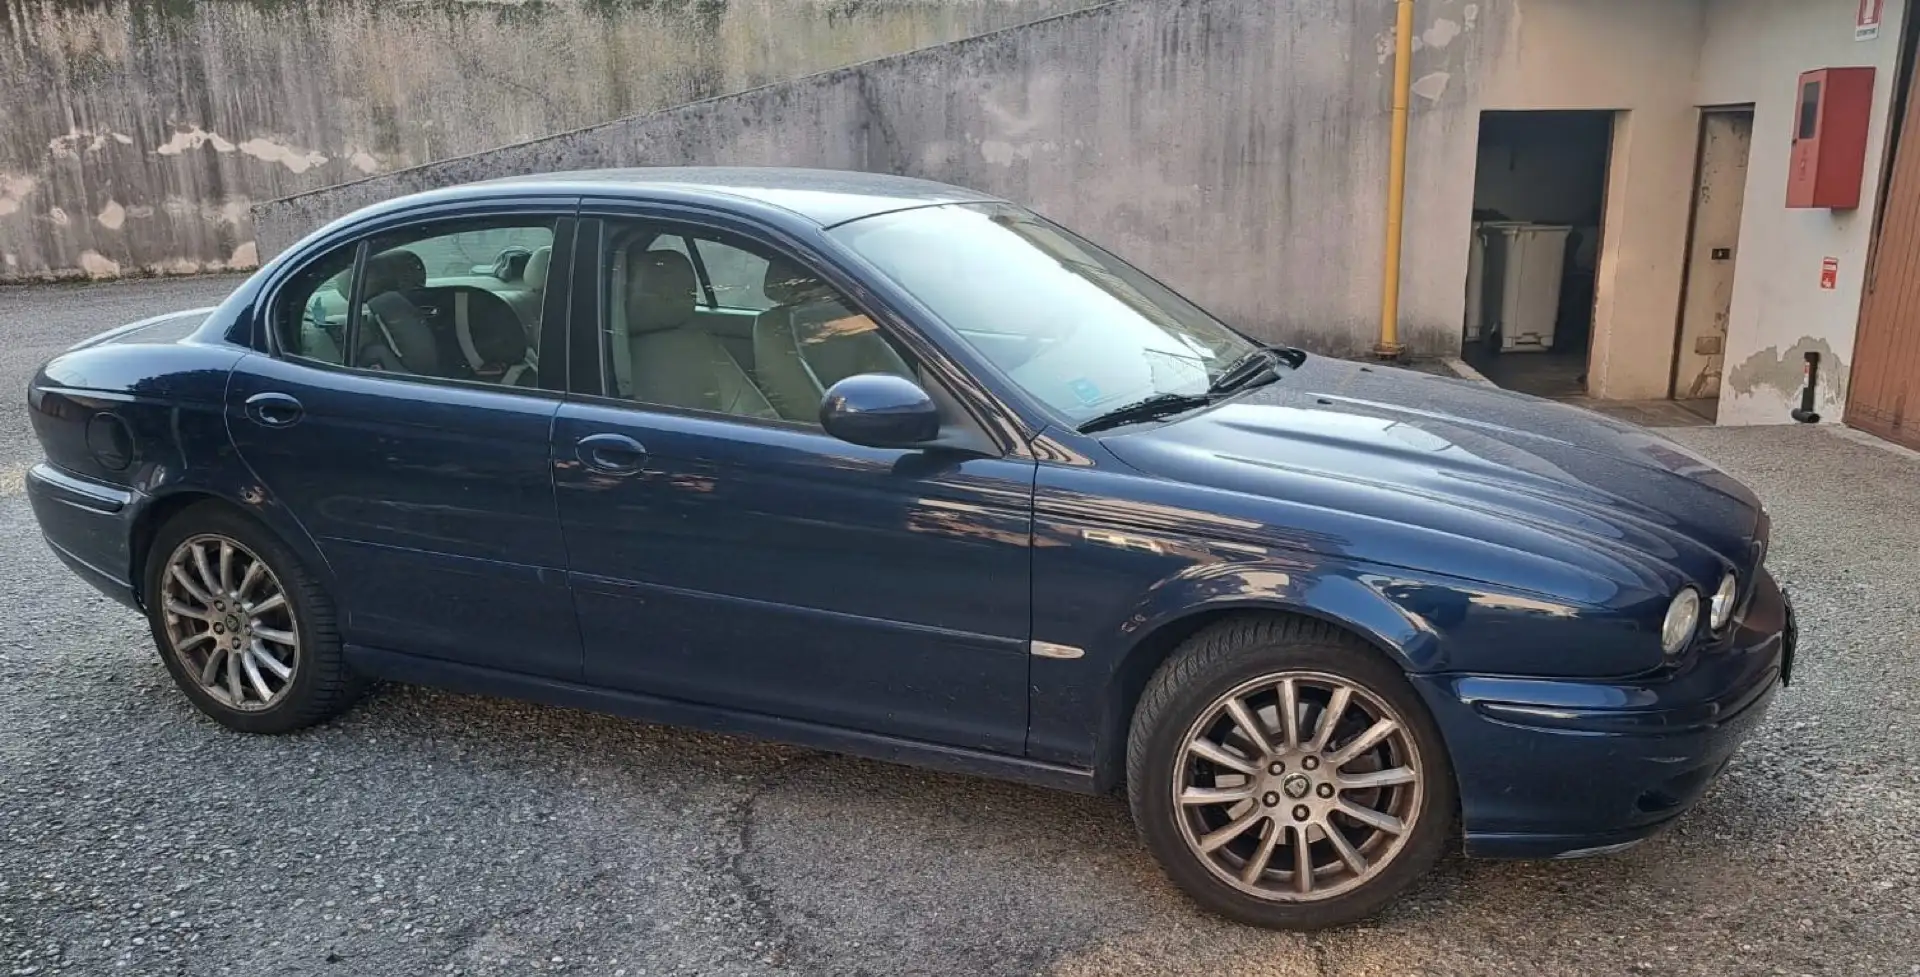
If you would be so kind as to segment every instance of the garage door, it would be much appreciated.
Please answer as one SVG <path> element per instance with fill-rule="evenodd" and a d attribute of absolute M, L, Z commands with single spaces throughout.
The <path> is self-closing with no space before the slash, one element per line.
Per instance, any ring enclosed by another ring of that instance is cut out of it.
<path fill-rule="evenodd" d="M 1920 449 L 1920 94 L 1910 92 L 1883 211 L 1881 228 L 1862 306 L 1844 421 L 1849 425 L 1906 446 Z"/>

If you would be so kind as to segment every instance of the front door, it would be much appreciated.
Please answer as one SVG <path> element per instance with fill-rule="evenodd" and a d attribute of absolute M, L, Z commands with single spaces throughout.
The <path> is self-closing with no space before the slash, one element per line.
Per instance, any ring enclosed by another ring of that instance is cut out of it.
<path fill-rule="evenodd" d="M 272 502 L 287 507 L 312 537 L 332 571 L 347 643 L 516 672 L 575 679 L 580 675 L 580 643 L 565 577 L 566 554 L 554 507 L 548 445 L 563 382 L 546 374 L 565 357 L 538 357 L 533 339 L 538 323 L 509 300 L 531 283 L 489 278 L 482 270 L 503 250 L 552 248 L 557 229 L 570 234 L 570 219 L 522 217 L 458 227 L 427 225 L 352 244 L 296 273 L 269 301 L 267 315 L 277 335 L 274 354 L 246 356 L 232 373 L 226 413 L 234 442 Z M 564 322 L 564 302 L 519 302 L 555 321 Z"/>
<path fill-rule="evenodd" d="M 770 275 L 767 244 L 697 228 L 610 222 L 600 243 L 588 245 L 583 224 L 582 253 L 598 248 L 602 298 L 598 324 L 577 320 L 573 342 L 599 348 L 604 358 L 600 391 L 563 404 L 553 430 L 556 484 L 591 683 L 853 730 L 1009 754 L 1023 751 L 1027 721 L 1032 461 L 1024 458 L 966 458 L 856 446 L 828 437 L 813 418 L 820 400 L 807 384 L 831 382 L 832 356 L 804 363 L 771 355 L 793 336 L 773 328 L 806 288 L 786 278 L 763 292 L 763 281 L 708 281 L 721 266 L 746 279 Z M 833 328 L 810 338 L 865 373 L 887 368 L 928 382 L 854 305 L 828 289 L 808 295 L 807 317 Z M 744 338 L 710 329 L 714 295 L 753 295 L 744 320 L 767 319 Z M 727 252 L 728 261 L 690 261 L 687 248 Z"/>
<path fill-rule="evenodd" d="M 1672 396 L 1679 400 L 1714 400 L 1720 393 L 1745 196 L 1753 126 L 1753 110 L 1749 109 L 1712 109 L 1702 115 L 1696 191 L 1694 199 L 1680 337 Z"/>

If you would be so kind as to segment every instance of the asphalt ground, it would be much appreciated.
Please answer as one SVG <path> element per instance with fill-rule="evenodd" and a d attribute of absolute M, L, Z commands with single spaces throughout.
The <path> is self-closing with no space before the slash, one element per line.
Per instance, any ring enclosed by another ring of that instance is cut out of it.
<path fill-rule="evenodd" d="M 96 595 L 48 555 L 21 492 L 21 475 L 37 457 L 20 396 L 35 365 L 69 343 L 128 319 L 217 300 L 234 279 L 192 280 L 0 290 L 0 451 L 0 974 L 583 974 L 1544 975 L 1920 975 L 1920 461 L 1821 428 L 1703 429 L 1670 432 L 1754 485 L 1775 514 L 1774 571 L 1794 593 L 1804 632 L 1798 678 L 1704 803 L 1673 831 L 1627 854 L 1576 863 L 1447 862 L 1411 898 L 1365 926 L 1310 936 L 1252 931 L 1203 916 L 1164 880 L 1134 835 L 1122 804 L 499 700 L 387 686 L 338 723 L 284 739 L 234 735 L 200 717 L 170 684 L 138 616 Z"/>

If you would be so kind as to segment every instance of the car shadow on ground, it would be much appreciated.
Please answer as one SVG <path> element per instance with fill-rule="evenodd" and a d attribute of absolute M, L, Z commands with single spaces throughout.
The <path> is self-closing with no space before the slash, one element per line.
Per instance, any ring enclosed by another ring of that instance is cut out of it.
<path fill-rule="evenodd" d="M 1260 933 L 1207 917 L 1166 881 L 1137 837 L 1123 801 L 933 772 L 741 738 L 655 726 L 589 713 L 387 685 L 345 722 L 351 738 L 370 733 L 427 759 L 447 752 L 510 777 L 563 762 L 597 783 L 623 783 L 640 792 L 682 779 L 691 771 L 723 789 L 708 801 L 728 811 L 727 830 L 738 834 L 730 868 L 753 898 L 763 936 L 791 962 L 854 964 L 865 954 L 876 973 L 901 957 L 962 962 L 985 955 L 1030 968 L 1109 966 L 1143 951 L 1127 948 L 1144 932 L 1181 932 L 1184 946 L 1199 933 L 1231 934 L 1225 945 L 1308 960 L 1330 941 L 1395 932 L 1471 932 L 1488 919 L 1524 915 L 1542 930 L 1590 925 L 1591 916 L 1617 910 L 1623 894 L 1666 902 L 1659 914 L 1713 911 L 1670 885 L 1676 873 L 1702 877 L 1793 839 L 1792 825 L 1813 813 L 1810 803 L 1773 789 L 1740 761 L 1692 814 L 1635 851 L 1600 859 L 1527 863 L 1479 862 L 1452 854 L 1406 899 L 1369 923 L 1313 937 Z M 621 820 L 621 791 L 578 798 L 573 817 Z M 1016 925 L 1077 936 L 1069 944 L 1025 945 L 1007 931 Z M 636 836 L 659 825 L 632 823 Z"/>

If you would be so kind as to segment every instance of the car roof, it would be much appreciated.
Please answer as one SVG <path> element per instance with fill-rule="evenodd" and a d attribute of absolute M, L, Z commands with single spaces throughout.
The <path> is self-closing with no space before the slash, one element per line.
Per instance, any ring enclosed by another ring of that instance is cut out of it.
<path fill-rule="evenodd" d="M 750 200 L 774 206 L 826 226 L 894 210 L 950 203 L 1004 202 L 1000 198 L 961 187 L 911 177 L 856 171 L 777 167 L 644 167 L 565 171 L 503 177 L 467 184 L 464 189 L 496 188 L 607 197 L 649 197 L 648 191 L 667 191 L 679 199 L 702 196 Z"/>

